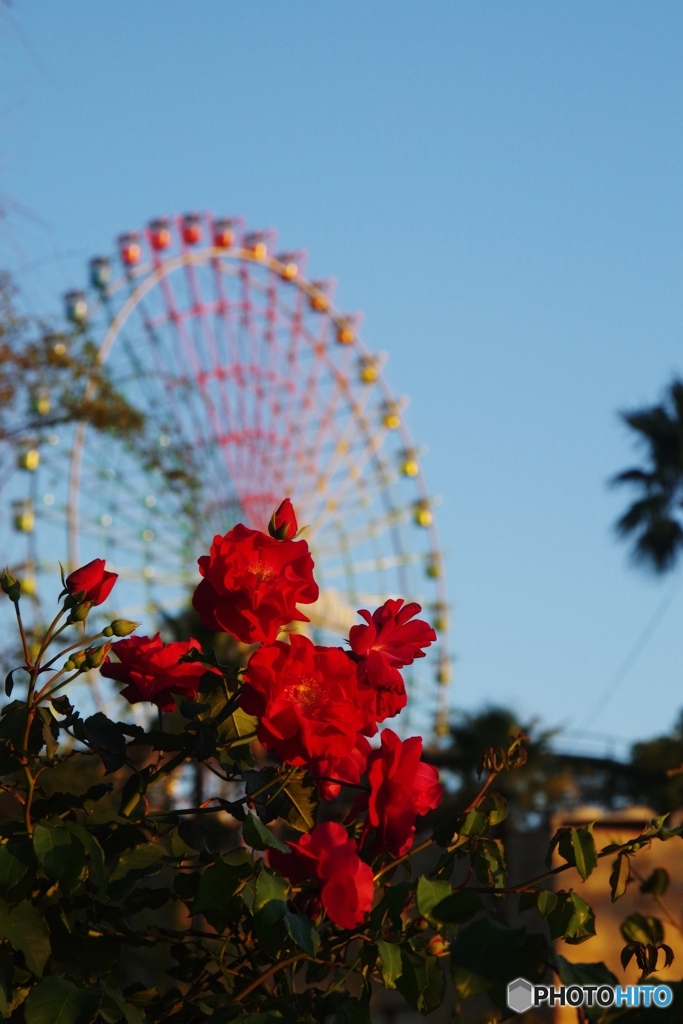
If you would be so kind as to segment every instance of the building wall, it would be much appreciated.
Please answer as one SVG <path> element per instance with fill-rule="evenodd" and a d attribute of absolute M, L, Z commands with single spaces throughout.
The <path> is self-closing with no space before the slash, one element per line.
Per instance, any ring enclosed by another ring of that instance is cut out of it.
<path fill-rule="evenodd" d="M 664 981 L 677 981 L 683 977 L 683 935 L 670 921 L 652 896 L 639 893 L 640 883 L 634 872 L 646 879 L 657 867 L 667 869 L 671 880 L 664 901 L 676 920 L 683 923 L 683 846 L 680 838 L 674 838 L 666 842 L 655 841 L 631 859 L 631 880 L 624 895 L 615 903 L 611 902 L 609 879 L 616 856 L 607 856 L 598 861 L 598 866 L 584 883 L 574 867 L 555 877 L 555 889 L 574 889 L 593 909 L 596 916 L 596 935 L 582 944 L 571 945 L 559 939 L 556 946 L 557 952 L 570 962 L 577 963 L 603 961 L 622 985 L 638 983 L 640 972 L 633 959 L 624 972 L 619 958 L 625 943 L 619 927 L 627 916 L 636 912 L 661 919 L 664 929 L 664 941 L 672 947 L 675 957 L 672 967 L 657 974 Z M 607 814 L 597 808 L 584 807 L 567 814 L 553 816 L 551 834 L 563 826 L 585 826 L 594 820 L 594 834 L 598 851 L 611 843 L 622 843 L 641 834 L 656 814 L 648 808 L 633 807 Z M 558 1007 L 555 1013 L 555 1024 L 576 1024 L 578 1017 L 577 1009 Z M 555 853 L 553 867 L 565 862 Z"/>

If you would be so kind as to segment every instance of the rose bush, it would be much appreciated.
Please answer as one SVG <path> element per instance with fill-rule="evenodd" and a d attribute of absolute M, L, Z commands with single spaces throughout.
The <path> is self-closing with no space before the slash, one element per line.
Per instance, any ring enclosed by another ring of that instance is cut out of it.
<path fill-rule="evenodd" d="M 619 900 L 629 882 L 631 859 L 642 846 L 678 838 L 682 831 L 657 818 L 638 839 L 597 850 L 590 828 L 562 828 L 550 843 L 564 863 L 524 882 L 509 883 L 501 827 L 507 811 L 495 779 L 525 762 L 527 737 L 512 737 L 507 747 L 482 751 L 482 788 L 469 803 L 446 815 L 439 811 L 443 788 L 435 768 L 424 760 L 422 740 L 382 725 L 406 704 L 403 671 L 437 638 L 416 604 L 390 599 L 351 629 L 348 649 L 316 645 L 290 629 L 307 618 L 298 608 L 319 596 L 306 540 L 296 540 L 296 515 L 286 500 L 271 519 L 270 535 L 239 525 L 214 541 L 193 600 L 205 625 L 256 645 L 245 668 L 222 664 L 195 640 L 164 643 L 160 637 L 130 637 L 136 624 L 119 618 L 87 637 L 84 624 L 117 582 L 99 558 L 66 577 L 57 614 L 37 645 L 28 642 L 21 615 L 21 584 L 5 569 L 1 587 L 14 606 L 25 659 L 6 678 L 7 701 L 0 714 L 0 1017 L 25 1024 L 232 1024 L 303 1024 L 335 1020 L 340 1024 L 369 1024 L 370 1000 L 384 989 L 397 990 L 412 1009 L 426 1015 L 442 1004 L 450 971 L 456 1005 L 473 993 L 488 993 L 487 1021 L 506 1016 L 505 985 L 518 975 L 537 982 L 554 974 L 567 983 L 611 984 L 615 980 L 602 964 L 570 965 L 548 939 L 583 944 L 595 933 L 595 915 L 577 890 L 561 888 L 562 873 L 570 869 L 585 881 L 602 856 L 613 859 L 612 899 Z M 91 670 L 120 685 L 123 699 L 155 708 L 147 728 L 97 712 L 83 719 L 69 698 L 69 685 Z M 670 959 L 661 920 L 627 928 L 624 963 L 634 956 L 645 977 Z M 501 909 L 509 901 L 544 918 L 546 932 L 505 927 Z M 213 795 L 189 805 L 178 794 L 187 790 L 187 766 L 219 781 Z M 594 1024 L 610 1020 L 610 1011 L 595 1006 L 587 1015 Z M 678 988 L 671 1018 L 657 1017 L 664 1024 L 682 1019 Z"/>

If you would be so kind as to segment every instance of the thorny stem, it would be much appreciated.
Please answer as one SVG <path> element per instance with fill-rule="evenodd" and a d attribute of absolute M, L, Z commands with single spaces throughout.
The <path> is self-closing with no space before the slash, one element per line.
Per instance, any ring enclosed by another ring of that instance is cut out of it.
<path fill-rule="evenodd" d="M 24 628 L 18 601 L 12 603 L 14 603 L 15 612 L 20 633 L 27 670 L 31 671 L 32 667 L 26 634 Z"/>
<path fill-rule="evenodd" d="M 395 859 L 378 871 L 374 876 L 375 883 L 382 876 L 410 858 L 417 853 L 429 847 L 434 841 L 432 836 L 413 847 L 405 854 Z"/>
<path fill-rule="evenodd" d="M 120 812 L 123 817 L 128 817 L 136 807 L 140 799 L 149 788 L 162 776 L 169 773 L 185 761 L 190 755 L 189 751 L 181 751 L 153 773 L 145 782 L 144 789 L 138 789 L 130 798 Z"/>
<path fill-rule="evenodd" d="M 50 668 L 61 657 L 77 648 L 83 647 L 104 636 L 103 632 L 101 631 L 88 638 L 82 638 L 73 644 L 54 655 L 50 661 L 46 664 L 45 668 Z"/>
<path fill-rule="evenodd" d="M 297 770 L 296 767 L 292 767 L 278 786 L 273 793 L 271 793 L 265 801 L 265 805 L 270 804 L 282 791 L 287 785 Z"/>
<path fill-rule="evenodd" d="M 280 776 L 275 776 L 275 777 L 255 791 L 248 794 L 248 799 L 251 800 L 265 792 L 275 785 L 279 780 Z M 283 785 L 286 785 L 296 770 L 295 767 L 288 772 Z M 280 792 L 282 785 L 277 792 Z"/>
<path fill-rule="evenodd" d="M 225 809 L 220 806 L 213 807 L 188 808 L 180 809 L 176 809 L 165 811 L 149 812 L 145 814 L 145 818 L 156 818 L 171 817 L 175 815 L 218 813 Z"/>
<path fill-rule="evenodd" d="M 673 915 L 660 894 L 656 893 L 651 893 L 661 910 L 668 920 L 679 933 L 683 934 L 683 926 L 679 920 Z M 643 883 L 645 880 L 635 868 L 631 867 L 631 872 L 639 882 Z"/>
<path fill-rule="evenodd" d="M 66 610 L 62 608 L 57 614 L 48 628 L 42 641 L 36 660 L 36 664 L 38 665 L 43 654 L 53 638 L 53 634 L 59 620 Z M 66 627 L 63 625 L 62 629 Z"/>
<path fill-rule="evenodd" d="M 576 866 L 575 864 L 566 863 L 550 870 L 530 880 L 512 887 L 504 887 L 493 889 L 489 887 L 473 887 L 473 891 L 480 892 L 491 892 L 505 894 L 518 894 L 522 892 L 531 890 L 535 886 L 541 882 Z M 599 859 L 616 854 L 619 850 L 627 848 L 634 840 L 628 840 L 622 844 L 616 845 L 612 844 L 608 847 L 597 853 L 597 858 Z"/>
<path fill-rule="evenodd" d="M 36 699 L 35 703 L 38 704 L 40 700 L 51 698 L 53 694 L 76 678 L 82 673 L 77 670 L 74 674 L 63 680 L 47 692 L 46 693 L 44 687 Z M 62 670 L 51 679 L 47 685 L 51 683 L 61 675 L 64 670 Z"/>
<path fill-rule="evenodd" d="M 248 985 L 239 993 L 233 997 L 235 1002 L 240 1002 L 254 990 L 280 970 L 285 968 L 298 961 L 305 959 L 315 959 L 306 953 L 299 953 L 273 965 L 261 974 Z"/>
<path fill-rule="evenodd" d="M 374 877 L 375 882 L 382 876 L 410 858 L 417 853 L 429 847 L 434 841 L 433 836 L 431 836 L 418 845 L 413 847 L 405 854 L 395 859 L 381 869 Z M 491 772 L 483 785 L 467 806 L 462 813 L 467 814 L 481 802 L 494 779 L 498 776 L 499 772 Z"/>

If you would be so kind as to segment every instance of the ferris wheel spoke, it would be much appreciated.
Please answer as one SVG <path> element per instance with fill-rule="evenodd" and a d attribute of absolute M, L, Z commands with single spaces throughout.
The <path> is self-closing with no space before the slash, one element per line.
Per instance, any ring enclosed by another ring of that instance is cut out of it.
<path fill-rule="evenodd" d="M 325 433 L 334 442 L 329 459 L 323 462 L 319 448 L 310 451 L 309 458 L 321 465 L 320 471 L 309 490 L 303 496 L 303 501 L 306 506 L 315 504 L 315 494 L 323 495 L 328 492 L 330 482 L 341 470 L 344 465 L 348 465 L 350 472 L 348 481 L 350 485 L 355 483 L 362 474 L 367 449 L 372 447 L 375 441 L 368 438 L 369 425 L 363 416 L 361 404 L 356 401 L 345 414 L 341 429 L 337 429 L 334 415 L 339 401 L 330 402 L 323 418 Z M 335 492 L 335 503 L 339 504 L 339 495 Z M 323 436 L 323 430 L 318 430 L 318 437 Z"/>
<path fill-rule="evenodd" d="M 382 535 L 390 528 L 400 523 L 409 522 L 411 509 L 409 505 L 402 507 L 392 507 L 388 512 L 370 519 L 359 527 L 346 531 L 346 542 L 352 546 L 358 545 Z M 324 556 L 333 556 L 336 545 L 332 539 L 327 543 L 316 542 L 316 550 Z"/>
<path fill-rule="evenodd" d="M 164 355 L 168 360 L 168 345 L 165 352 L 162 351 L 164 347 L 157 331 L 152 326 L 144 298 L 140 298 L 137 303 L 137 308 L 145 332 L 151 343 L 151 348 L 154 358 L 157 377 L 162 383 L 168 398 L 168 405 L 179 437 L 184 436 L 185 432 L 180 416 L 180 408 L 172 393 L 173 389 L 172 383 L 174 379 L 173 375 L 169 375 L 168 366 L 164 359 Z M 191 407 L 189 413 L 193 426 L 195 443 L 198 443 L 202 436 L 201 424 L 197 420 Z"/>
<path fill-rule="evenodd" d="M 307 440 L 308 436 L 319 432 L 319 417 L 316 421 L 315 394 L 324 395 L 323 382 L 327 373 L 328 398 L 326 411 L 329 416 L 333 415 L 342 396 L 342 375 L 337 373 L 329 374 L 329 365 L 325 357 L 329 343 L 330 323 L 330 316 L 326 312 L 321 314 L 317 334 L 313 335 L 303 329 L 302 334 L 310 355 L 310 366 L 307 378 L 302 389 L 302 397 L 303 414 L 299 413 L 296 419 L 293 437 L 294 445 L 298 450 L 310 451 L 313 440 Z M 295 474 L 291 488 L 297 493 L 299 482 L 296 476 L 300 475 L 293 466 Z"/>
<path fill-rule="evenodd" d="M 220 376 L 215 372 L 220 370 L 222 364 L 219 353 L 218 344 L 207 310 L 215 310 L 217 303 L 207 303 L 203 295 L 197 269 L 193 263 L 185 261 L 184 266 L 193 304 L 192 314 L 198 318 L 205 346 L 206 367 L 213 370 L 219 396 L 218 407 L 222 409 L 226 426 L 230 432 L 235 426 L 235 418 L 231 408 L 229 393 Z M 231 452 L 227 449 L 224 454 L 228 472 L 234 474 L 234 465 Z M 204 391 L 205 371 L 200 370 L 197 376 L 200 391 Z"/>
<path fill-rule="evenodd" d="M 177 309 L 175 301 L 167 276 L 162 276 L 160 282 L 162 294 L 172 321 L 174 332 L 179 339 L 189 365 L 190 371 L 196 382 L 201 372 L 201 367 L 191 338 L 188 334 L 184 324 L 176 315 Z M 197 385 L 204 405 L 211 437 L 215 438 L 220 436 L 221 430 L 220 418 L 212 398 L 207 389 Z M 226 467 L 230 473 L 229 453 L 227 449 L 221 447 L 221 451 L 226 461 Z M 200 428 L 202 436 L 206 437 L 206 431 Z"/>
<path fill-rule="evenodd" d="M 222 261 L 215 257 L 212 261 L 214 284 L 219 301 L 219 313 L 225 333 L 226 355 L 226 363 L 235 367 L 241 367 L 235 319 L 233 315 L 233 305 L 225 288 L 225 280 L 227 268 Z M 245 421 L 246 410 L 245 395 L 241 387 L 236 388 L 236 398 L 237 420 L 242 425 Z"/>

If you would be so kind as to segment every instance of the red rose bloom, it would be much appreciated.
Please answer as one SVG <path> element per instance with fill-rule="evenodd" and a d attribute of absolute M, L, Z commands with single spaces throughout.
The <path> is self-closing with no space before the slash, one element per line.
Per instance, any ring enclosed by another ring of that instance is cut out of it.
<path fill-rule="evenodd" d="M 223 537 L 215 536 L 209 556 L 199 557 L 199 569 L 203 578 L 193 595 L 193 606 L 198 612 L 205 627 L 212 630 L 231 633 L 244 643 L 272 643 L 282 627 L 293 621 L 310 621 L 297 607 L 298 603 L 309 604 L 317 600 L 320 591 L 312 576 L 313 564 L 306 541 L 275 540 L 267 535 L 238 524 Z"/>
<path fill-rule="evenodd" d="M 333 800 L 338 796 L 341 790 L 341 783 L 358 784 L 366 769 L 367 759 L 372 748 L 363 734 L 358 732 L 354 748 L 340 757 L 328 754 L 311 761 L 308 766 L 308 770 L 312 778 L 316 780 L 321 796 L 327 800 Z"/>
<path fill-rule="evenodd" d="M 402 599 L 389 599 L 372 614 L 367 610 L 359 610 L 360 616 L 366 620 L 367 625 L 356 625 L 351 628 L 349 638 L 352 653 L 358 664 L 359 682 L 374 691 L 376 700 L 376 720 L 380 722 L 386 718 L 395 716 L 408 703 L 404 682 L 399 669 L 412 663 L 416 657 L 425 657 L 424 648 L 436 640 L 436 633 L 428 623 L 413 617 L 421 611 L 421 606 L 415 602 L 405 605 Z"/>
<path fill-rule="evenodd" d="M 437 807 L 441 800 L 443 788 L 438 781 L 438 772 L 434 767 L 421 762 L 422 738 L 414 737 L 402 742 L 392 730 L 386 728 L 381 735 L 381 747 L 371 752 L 368 759 L 368 778 L 371 788 L 366 829 L 373 827 L 376 831 L 375 848 L 377 852 L 386 850 L 400 857 L 409 850 L 412 844 L 417 816 Z"/>
<path fill-rule="evenodd" d="M 84 595 L 78 598 L 83 603 L 87 602 L 96 606 L 102 604 L 110 594 L 119 575 L 105 570 L 105 559 L 95 559 L 66 576 L 65 587 L 71 596 Z"/>
<path fill-rule="evenodd" d="M 200 644 L 194 639 L 163 644 L 158 632 L 153 638 L 132 636 L 113 644 L 112 649 L 119 659 L 118 663 L 111 662 L 108 657 L 99 670 L 103 676 L 127 684 L 121 693 L 131 703 L 147 701 L 155 704 L 164 712 L 174 711 L 176 704 L 173 694 L 178 694 L 193 701 L 196 697 L 201 677 L 208 670 L 206 665 L 199 662 L 179 662 L 180 657 L 192 649 L 200 649 Z"/>
<path fill-rule="evenodd" d="M 290 499 L 286 498 L 280 505 L 271 518 L 268 529 L 269 535 L 278 540 L 291 540 L 296 534 L 298 529 L 298 525 L 292 504 Z"/>
<path fill-rule="evenodd" d="M 252 655 L 244 675 L 245 683 L 241 699 L 241 708 L 258 719 L 257 736 L 262 745 L 290 765 L 301 766 L 321 757 L 343 757 L 350 755 L 356 743 L 357 734 L 365 725 L 365 715 L 358 702 L 356 666 L 341 648 L 317 647 L 305 636 L 292 634 L 289 644 L 279 641 L 256 650 Z"/>
<path fill-rule="evenodd" d="M 289 855 L 272 850 L 268 850 L 268 862 L 281 874 L 296 884 L 309 880 L 321 884 L 321 902 L 331 920 L 342 928 L 350 929 L 363 922 L 366 913 L 371 909 L 374 891 L 373 874 L 370 866 L 360 859 L 356 843 L 350 838 L 342 825 L 334 822 L 325 822 L 318 825 L 309 833 L 302 836 L 297 843 L 288 842 L 293 852 Z"/>

